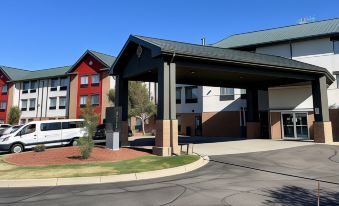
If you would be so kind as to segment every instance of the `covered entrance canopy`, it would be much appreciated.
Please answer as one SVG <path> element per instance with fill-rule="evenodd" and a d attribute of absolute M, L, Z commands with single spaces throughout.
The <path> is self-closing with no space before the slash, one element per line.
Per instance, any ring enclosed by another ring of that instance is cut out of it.
<path fill-rule="evenodd" d="M 258 90 L 266 90 L 271 87 L 293 84 L 312 84 L 313 97 L 315 112 L 315 121 L 320 123 L 321 131 L 319 135 L 321 139 L 330 138 L 327 134 L 330 127 L 327 100 L 327 86 L 333 82 L 334 78 L 326 69 L 312 65 L 280 57 L 228 49 L 172 41 L 132 35 L 127 41 L 111 69 L 110 74 L 116 76 L 117 105 L 122 107 L 122 113 L 123 128 L 121 132 L 123 144 L 128 144 L 127 138 L 128 94 L 128 80 L 158 82 L 158 104 L 156 142 L 154 153 L 162 155 L 169 155 L 177 152 L 177 131 L 176 108 L 176 84 L 186 84 L 247 89 L 247 109 L 248 113 L 247 124 L 247 138 L 256 138 L 260 133 L 260 125 L 258 121 Z"/>

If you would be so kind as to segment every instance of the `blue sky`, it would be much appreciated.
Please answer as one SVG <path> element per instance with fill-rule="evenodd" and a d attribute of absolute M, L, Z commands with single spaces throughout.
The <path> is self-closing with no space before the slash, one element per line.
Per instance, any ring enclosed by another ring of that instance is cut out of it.
<path fill-rule="evenodd" d="M 102 0 L 0 0 L 0 65 L 4 65 L 35 70 L 73 64 L 87 49 L 91 49 L 116 56 L 120 50 L 130 34 L 136 34 L 194 43 L 200 43 L 201 36 L 206 36 L 206 43 L 213 43 L 233 34 L 294 24 L 302 17 L 312 16 L 319 20 L 339 17 L 339 1 L 315 0 L 302 1 L 292 0 L 211 0 L 207 1 L 197 0 L 173 0 L 169 1 L 153 0 L 126 0 L 120 1 Z"/>

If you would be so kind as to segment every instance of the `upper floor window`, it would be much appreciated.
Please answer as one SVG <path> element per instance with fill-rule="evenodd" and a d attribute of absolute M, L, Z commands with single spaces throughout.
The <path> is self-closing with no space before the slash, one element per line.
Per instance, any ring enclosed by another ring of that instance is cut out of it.
<path fill-rule="evenodd" d="M 182 88 L 181 87 L 177 87 L 176 90 L 176 104 L 181 104 L 181 92 Z"/>
<path fill-rule="evenodd" d="M 88 85 L 88 75 L 84 75 L 80 77 L 80 86 L 83 87 L 87 87 Z"/>
<path fill-rule="evenodd" d="M 55 110 L 56 108 L 57 98 L 55 97 L 51 97 L 50 100 L 49 109 L 51 110 Z"/>
<path fill-rule="evenodd" d="M 52 79 L 51 80 L 51 89 L 49 90 L 53 91 L 56 91 L 59 84 L 59 79 L 58 78 L 54 78 Z"/>
<path fill-rule="evenodd" d="M 87 103 L 87 95 L 81 95 L 80 98 L 80 107 L 85 107 Z"/>
<path fill-rule="evenodd" d="M 21 111 L 27 111 L 27 99 L 23 99 L 22 101 L 21 99 Z"/>
<path fill-rule="evenodd" d="M 93 106 L 98 105 L 99 105 L 99 95 L 97 94 L 93 94 L 95 95 L 91 95 L 91 103 Z"/>
<path fill-rule="evenodd" d="M 59 97 L 59 109 L 65 109 L 66 107 L 66 97 Z"/>
<path fill-rule="evenodd" d="M 185 99 L 186 97 L 185 102 L 188 103 L 197 103 L 198 101 L 198 87 L 196 86 L 188 86 L 190 87 L 185 87 Z"/>
<path fill-rule="evenodd" d="M 333 43 L 333 48 L 334 54 L 339 54 L 339 40 L 334 40 Z"/>
<path fill-rule="evenodd" d="M 8 89 L 8 85 L 6 84 L 4 84 L 2 88 L 2 94 L 7 94 Z"/>
<path fill-rule="evenodd" d="M 62 78 L 60 80 L 60 90 L 67 90 L 68 82 L 68 78 L 66 77 Z"/>
<path fill-rule="evenodd" d="M 220 101 L 230 100 L 234 100 L 234 88 L 229 88 L 221 87 L 220 90 Z"/>
<path fill-rule="evenodd" d="M 96 86 L 99 85 L 100 79 L 100 78 L 99 74 L 93 74 L 91 78 L 92 82 L 91 83 L 92 86 Z"/>
<path fill-rule="evenodd" d="M 0 111 L 5 111 L 7 106 L 7 102 L 5 101 L 1 101 L 0 107 Z"/>
<path fill-rule="evenodd" d="M 37 99 L 33 98 L 29 100 L 29 109 L 30 111 L 34 111 L 35 110 L 35 106 L 36 100 Z"/>
<path fill-rule="evenodd" d="M 30 84 L 30 93 L 35 93 L 36 91 L 37 85 L 37 81 L 31 81 Z"/>
<path fill-rule="evenodd" d="M 28 93 L 29 85 L 29 81 L 25 81 L 24 83 L 23 81 L 23 89 L 22 93 Z"/>

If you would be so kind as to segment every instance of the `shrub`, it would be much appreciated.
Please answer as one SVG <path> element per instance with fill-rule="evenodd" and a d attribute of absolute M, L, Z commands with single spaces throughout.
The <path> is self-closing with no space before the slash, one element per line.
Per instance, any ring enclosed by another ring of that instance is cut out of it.
<path fill-rule="evenodd" d="M 41 152 L 45 151 L 46 148 L 44 144 L 40 144 L 38 145 L 37 145 L 32 149 L 36 152 Z"/>
<path fill-rule="evenodd" d="M 18 124 L 21 114 L 21 112 L 19 108 L 20 107 L 11 107 L 8 113 L 8 118 L 7 116 L 8 120 L 7 119 L 8 124 L 9 124 L 13 125 Z"/>
<path fill-rule="evenodd" d="M 90 157 L 92 150 L 94 146 L 94 142 L 93 142 L 92 138 L 86 137 L 81 137 L 80 139 L 79 137 L 78 144 L 80 149 L 81 157 L 84 159 L 88 159 Z"/>

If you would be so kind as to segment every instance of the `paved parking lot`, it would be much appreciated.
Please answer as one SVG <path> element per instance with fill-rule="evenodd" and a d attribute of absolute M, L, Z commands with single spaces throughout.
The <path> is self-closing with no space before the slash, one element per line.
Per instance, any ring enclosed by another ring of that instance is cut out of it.
<path fill-rule="evenodd" d="M 79 205 L 83 206 L 90 205 L 218 205 L 317 205 L 317 180 L 321 180 L 320 185 L 320 205 L 339 205 L 339 165 L 338 146 L 321 145 L 317 144 L 270 151 L 228 155 L 211 156 L 211 162 L 206 166 L 198 170 L 181 175 L 144 181 L 140 181 L 99 185 L 33 188 L 0 189 L 0 205 Z"/>

